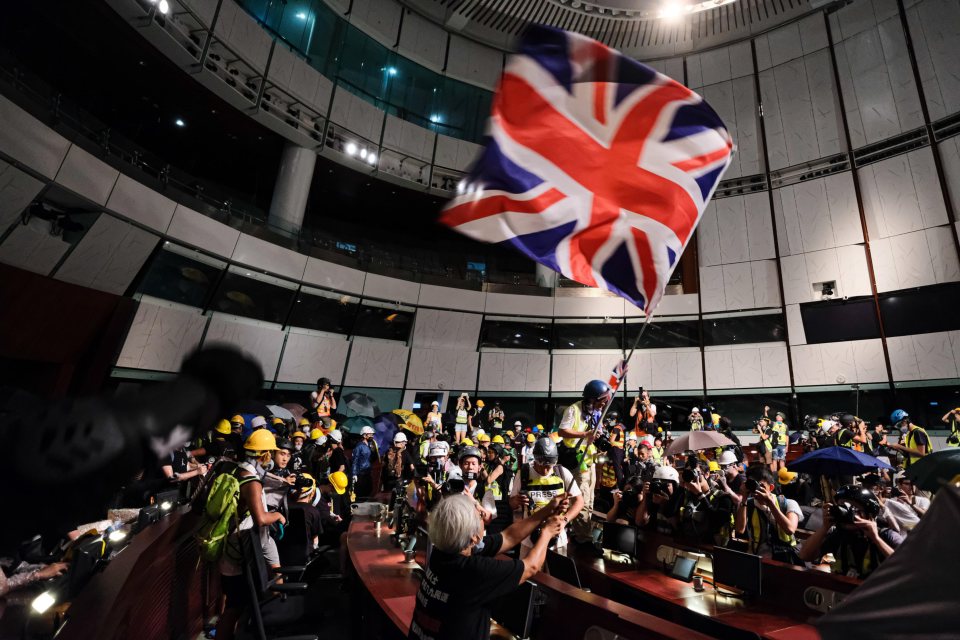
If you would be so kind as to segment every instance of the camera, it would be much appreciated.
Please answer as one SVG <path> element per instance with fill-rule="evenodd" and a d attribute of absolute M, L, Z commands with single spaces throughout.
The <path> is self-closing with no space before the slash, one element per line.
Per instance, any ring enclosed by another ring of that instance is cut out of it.
<path fill-rule="evenodd" d="M 669 493 L 668 487 L 669 481 L 661 479 L 655 479 L 650 482 L 650 493 L 654 494 L 658 493 L 667 494 Z"/>
<path fill-rule="evenodd" d="M 604 452 L 608 452 L 612 449 L 612 445 L 607 435 L 604 434 L 597 437 L 594 441 L 594 445 L 598 451 Z"/>
<path fill-rule="evenodd" d="M 834 523 L 839 524 L 853 524 L 856 513 L 855 509 L 849 505 L 841 504 L 831 505 L 829 512 Z"/>
<path fill-rule="evenodd" d="M 758 491 L 760 487 L 760 485 L 758 481 L 752 478 L 747 478 L 745 481 L 745 485 L 748 493 L 752 493 Z"/>
<path fill-rule="evenodd" d="M 440 492 L 443 497 L 459 494 L 464 492 L 466 487 L 464 480 L 453 478 L 454 479 L 449 479 L 442 484 L 440 488 Z"/>
<path fill-rule="evenodd" d="M 681 476 L 684 482 L 688 482 L 688 483 L 696 481 L 700 478 L 700 473 L 698 468 L 694 467 L 687 467 L 682 470 Z"/>

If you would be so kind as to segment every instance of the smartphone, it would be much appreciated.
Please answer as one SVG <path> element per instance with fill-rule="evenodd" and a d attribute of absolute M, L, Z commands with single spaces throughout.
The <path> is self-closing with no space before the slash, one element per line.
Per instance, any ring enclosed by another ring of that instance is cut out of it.
<path fill-rule="evenodd" d="M 644 387 L 642 386 L 640 386 L 638 392 L 641 396 L 644 392 Z"/>

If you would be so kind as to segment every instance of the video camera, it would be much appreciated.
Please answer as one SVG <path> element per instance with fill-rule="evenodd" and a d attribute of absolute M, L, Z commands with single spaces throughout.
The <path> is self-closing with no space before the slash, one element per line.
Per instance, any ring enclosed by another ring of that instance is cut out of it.
<path fill-rule="evenodd" d="M 669 494 L 669 489 L 670 481 L 662 479 L 653 479 L 650 483 L 650 493 L 653 494 L 661 493 L 662 494 Z"/>
<path fill-rule="evenodd" d="M 830 506 L 829 514 L 835 524 L 853 524 L 858 511 L 852 506 L 844 504 L 834 504 Z"/>

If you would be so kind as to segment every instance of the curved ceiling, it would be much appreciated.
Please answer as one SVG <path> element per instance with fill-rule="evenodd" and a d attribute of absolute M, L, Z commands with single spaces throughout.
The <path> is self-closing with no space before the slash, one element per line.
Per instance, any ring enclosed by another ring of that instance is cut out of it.
<path fill-rule="evenodd" d="M 448 29 L 497 47 L 510 49 L 514 38 L 530 23 L 546 24 L 587 35 L 633 56 L 646 59 L 669 56 L 718 45 L 762 31 L 805 14 L 813 7 L 825 4 L 825 0 L 400 0 L 403 4 L 443 24 Z M 663 12 L 673 6 L 674 15 L 665 17 Z"/>

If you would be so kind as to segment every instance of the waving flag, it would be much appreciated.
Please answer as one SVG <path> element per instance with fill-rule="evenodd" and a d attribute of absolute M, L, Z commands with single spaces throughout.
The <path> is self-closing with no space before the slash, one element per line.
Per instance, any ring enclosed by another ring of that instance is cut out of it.
<path fill-rule="evenodd" d="M 671 79 L 587 37 L 539 26 L 523 35 L 518 53 L 510 58 L 494 99 L 486 147 L 439 220 L 476 240 L 511 245 L 537 261 L 580 283 L 613 291 L 649 313 L 655 307 L 678 260 L 732 156 L 733 142 L 721 119 L 700 96 Z"/>

